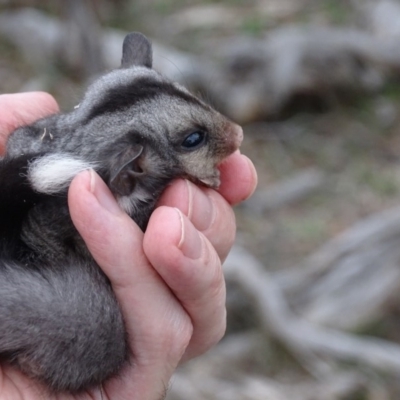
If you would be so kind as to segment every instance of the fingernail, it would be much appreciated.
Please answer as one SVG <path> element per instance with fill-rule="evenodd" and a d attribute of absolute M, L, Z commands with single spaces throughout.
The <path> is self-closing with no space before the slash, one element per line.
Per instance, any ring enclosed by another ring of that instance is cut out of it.
<path fill-rule="evenodd" d="M 211 225 L 214 219 L 214 213 L 215 209 L 212 201 L 205 191 L 195 185 L 191 181 L 186 180 L 188 191 L 189 202 L 188 213 L 189 218 L 197 228 L 200 231 L 204 231 L 208 229 Z"/>
<path fill-rule="evenodd" d="M 181 237 L 179 242 L 178 247 L 186 257 L 193 259 L 197 259 L 201 256 L 203 243 L 202 239 L 200 234 L 190 221 L 190 220 L 183 215 L 179 209 L 175 208 L 179 216 L 181 224 Z"/>
<path fill-rule="evenodd" d="M 115 215 L 119 215 L 123 213 L 117 202 L 107 186 L 93 169 L 90 169 L 90 192 L 94 195 L 101 206 L 108 211 Z"/>

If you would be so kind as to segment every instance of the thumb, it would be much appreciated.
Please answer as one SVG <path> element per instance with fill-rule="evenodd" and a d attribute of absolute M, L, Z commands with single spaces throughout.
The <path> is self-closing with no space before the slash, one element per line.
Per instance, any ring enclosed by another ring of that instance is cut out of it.
<path fill-rule="evenodd" d="M 76 176 L 70 186 L 68 200 L 71 217 L 76 228 L 83 238 L 91 254 L 109 278 L 114 287 L 129 285 L 132 274 L 131 267 L 127 260 L 135 259 L 138 264 L 147 263 L 141 250 L 142 246 L 143 233 L 138 227 L 120 207 L 103 181 L 94 171 L 90 170 Z"/>
<path fill-rule="evenodd" d="M 121 210 L 106 185 L 94 171 L 84 171 L 75 177 L 70 186 L 68 198 L 72 220 L 98 264 L 109 278 L 122 311 L 128 335 L 133 360 L 121 372 L 117 379 L 108 380 L 105 390 L 112 397 L 119 397 L 125 392 L 130 394 L 127 398 L 148 399 L 158 398 L 172 374 L 182 356 L 191 337 L 192 327 L 188 316 L 165 283 L 149 263 L 143 251 L 143 233 L 130 217 Z"/>
<path fill-rule="evenodd" d="M 43 92 L 28 92 L 30 93 L 8 94 L 0 95 L 0 154 L 4 152 L 4 146 L 7 136 L 18 127 L 29 124 L 40 118 L 56 112 L 59 110 L 57 103 L 50 94 Z"/>

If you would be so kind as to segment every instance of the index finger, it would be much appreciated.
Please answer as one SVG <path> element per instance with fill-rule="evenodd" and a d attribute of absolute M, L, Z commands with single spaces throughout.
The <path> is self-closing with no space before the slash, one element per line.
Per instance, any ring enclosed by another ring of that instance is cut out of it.
<path fill-rule="evenodd" d="M 219 168 L 221 176 L 221 184 L 217 191 L 222 195 L 229 204 L 235 205 L 249 198 L 254 192 L 257 185 L 257 174 L 254 166 L 250 159 L 242 154 L 238 151 L 237 151 L 220 164 Z"/>

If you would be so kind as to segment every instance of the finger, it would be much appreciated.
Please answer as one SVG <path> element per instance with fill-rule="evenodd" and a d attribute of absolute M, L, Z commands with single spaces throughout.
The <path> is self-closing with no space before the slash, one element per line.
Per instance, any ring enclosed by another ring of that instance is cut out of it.
<path fill-rule="evenodd" d="M 146 309 L 157 308 L 154 298 L 159 299 L 170 295 L 162 281 L 152 268 L 142 250 L 143 233 L 127 214 L 122 211 L 105 184 L 94 171 L 86 171 L 77 176 L 72 182 L 69 191 L 69 204 L 72 220 L 87 245 L 90 252 L 109 278 L 116 294 L 121 296 L 124 301 L 126 296 L 132 302 L 141 304 L 147 298 Z M 134 319 L 138 316 L 128 316 Z"/>
<path fill-rule="evenodd" d="M 105 185 L 93 171 L 86 171 L 72 181 L 69 192 L 69 204 L 71 216 L 76 227 L 84 239 L 95 259 L 100 259 L 105 272 L 116 287 L 130 286 L 131 282 L 130 262 L 133 258 L 139 261 L 137 264 L 141 265 L 146 262 L 141 251 L 137 255 L 136 250 L 140 248 L 143 234 L 140 230 L 118 205 L 112 196 L 106 189 Z M 118 252 L 111 246 L 115 241 L 118 246 Z M 135 255 L 131 254 L 133 248 Z"/>
<path fill-rule="evenodd" d="M 237 151 L 220 164 L 219 168 L 221 176 L 221 184 L 217 191 L 232 205 L 237 204 L 249 198 L 255 191 L 257 184 L 257 174 L 253 163 L 245 156 Z"/>
<path fill-rule="evenodd" d="M 59 111 L 58 105 L 54 99 L 50 94 L 42 92 L 28 92 L 30 93 L 8 94 L 0 95 L 0 153 L 4 153 L 4 144 L 8 135 L 18 127 L 29 124 L 40 118 Z"/>
<path fill-rule="evenodd" d="M 225 287 L 221 264 L 218 255 L 212 245 L 203 234 L 199 233 L 190 220 L 177 209 L 169 207 L 159 207 L 154 212 L 150 219 L 145 235 L 143 245 L 144 250 L 150 262 L 173 292 L 191 318 L 193 329 L 193 335 L 185 354 L 185 358 L 191 358 L 204 352 L 221 339 L 225 331 L 226 323 L 225 294 Z"/>
<path fill-rule="evenodd" d="M 127 214 L 121 210 L 106 185 L 94 171 L 85 171 L 73 179 L 69 191 L 69 204 L 72 220 L 98 264 L 109 278 L 123 314 L 134 360 L 122 371 L 118 381 L 111 380 L 107 384 L 107 391 L 135 390 L 136 395 L 131 398 L 147 398 L 147 390 L 163 391 L 164 387 L 156 386 L 164 382 L 168 382 L 173 371 L 180 359 L 192 335 L 192 326 L 189 317 L 165 283 L 149 263 L 142 249 L 143 233 Z"/>
<path fill-rule="evenodd" d="M 225 259 L 234 241 L 236 230 L 235 217 L 232 208 L 222 196 L 214 190 L 203 187 L 199 187 L 186 180 L 177 180 L 172 186 L 168 187 L 160 200 L 159 205 L 165 205 L 178 208 L 189 218 L 196 228 L 204 234 L 214 247 L 222 261 Z"/>

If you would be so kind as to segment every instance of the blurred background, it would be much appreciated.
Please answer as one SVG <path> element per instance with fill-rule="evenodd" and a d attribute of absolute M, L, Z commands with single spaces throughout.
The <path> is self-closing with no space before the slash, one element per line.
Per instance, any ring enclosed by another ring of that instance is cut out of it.
<path fill-rule="evenodd" d="M 128 31 L 141 31 L 154 41 L 155 69 L 187 86 L 244 127 L 245 138 L 241 151 L 253 160 L 259 175 L 259 185 L 254 197 L 236 208 L 238 226 L 237 243 L 225 266 L 228 288 L 228 332 L 223 341 L 207 354 L 181 367 L 173 379 L 167 400 L 365 400 L 400 400 L 400 0 L 219 0 L 200 1 L 164 0 L 72 0 L 68 1 L 0 0 L 0 93 L 41 90 L 52 92 L 65 112 L 77 104 L 87 84 L 98 75 L 120 65 L 122 39 Z"/>

